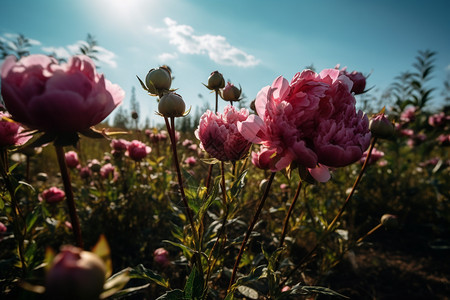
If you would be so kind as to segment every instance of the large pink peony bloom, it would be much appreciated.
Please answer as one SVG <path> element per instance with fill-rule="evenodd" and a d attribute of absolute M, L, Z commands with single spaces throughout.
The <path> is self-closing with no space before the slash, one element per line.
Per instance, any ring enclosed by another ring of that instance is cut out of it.
<path fill-rule="evenodd" d="M 31 128 L 53 133 L 70 133 L 84 131 L 104 120 L 122 101 L 125 92 L 117 85 L 112 84 L 101 75 L 97 73 L 93 62 L 88 56 L 73 56 L 68 63 L 59 65 L 55 59 L 44 55 L 31 55 L 18 60 L 13 56 L 8 56 L 4 62 L 1 71 L 1 91 L 6 107 L 16 121 L 23 123 Z"/>
<path fill-rule="evenodd" d="M 12 117 L 8 113 L 0 112 L 0 147 L 17 146 L 21 145 L 27 142 L 32 136 L 24 134 L 24 128 L 20 124 L 15 122 L 10 119 Z"/>
<path fill-rule="evenodd" d="M 244 138 L 237 129 L 237 123 L 244 121 L 248 118 L 249 112 L 244 108 L 240 110 L 236 110 L 233 106 L 229 105 L 225 107 L 223 115 L 219 113 L 215 114 L 211 111 L 205 112 L 200 119 L 199 126 L 195 133 L 196 137 L 201 141 L 200 147 L 203 149 L 213 157 L 221 161 L 235 161 L 241 159 L 248 153 L 251 143 Z"/>
<path fill-rule="evenodd" d="M 347 76 L 343 75 L 336 69 L 325 69 L 319 75 L 309 69 L 296 74 L 290 83 L 281 76 L 276 79 L 273 84 L 262 89 L 256 97 L 255 106 L 258 115 L 250 115 L 247 120 L 238 123 L 239 132 L 248 140 L 262 145 L 260 152 L 252 155 L 253 161 L 257 166 L 268 167 L 273 171 L 278 171 L 286 167 L 293 161 L 308 168 L 315 168 L 319 164 L 330 167 L 341 167 L 359 160 L 369 144 L 371 136 L 368 127 L 369 122 L 367 116 L 360 111 L 356 113 L 355 104 L 355 98 L 351 92 L 352 82 Z"/>

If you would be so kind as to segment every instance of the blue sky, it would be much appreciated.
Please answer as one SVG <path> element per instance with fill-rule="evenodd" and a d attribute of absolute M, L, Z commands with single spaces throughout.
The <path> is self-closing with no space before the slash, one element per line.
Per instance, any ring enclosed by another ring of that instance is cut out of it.
<path fill-rule="evenodd" d="M 371 1 L 345 0 L 303 1 L 299 0 L 283 1 L 241 0 L 218 1 L 210 0 L 80 0 L 76 1 L 62 0 L 1 0 L 0 39 L 10 39 L 12 35 L 21 33 L 34 41 L 32 53 L 45 53 L 55 51 L 62 56 L 69 55 L 90 32 L 100 44 L 100 71 L 111 81 L 120 85 L 127 94 L 123 106 L 128 109 L 132 86 L 136 87 L 136 95 L 139 102 L 142 120 L 148 115 L 154 124 L 162 121 L 154 113 L 157 109 L 156 99 L 147 95 L 140 87 L 135 75 L 144 78 L 149 69 L 167 64 L 172 68 L 175 78 L 173 85 L 183 97 L 188 107 L 202 106 L 207 101 L 214 107 L 214 96 L 203 85 L 212 71 L 219 70 L 227 80 L 241 87 L 249 103 L 261 88 L 272 83 L 277 76 L 282 75 L 289 80 L 298 72 L 312 64 L 319 71 L 325 68 L 332 68 L 337 64 L 369 74 L 368 87 L 375 86 L 371 93 L 382 93 L 398 74 L 410 69 L 419 49 L 437 51 L 435 75 L 435 83 L 440 90 L 450 70 L 450 1 Z M 433 93 L 438 100 L 440 91 Z M 226 105 L 222 101 L 220 110 Z"/>

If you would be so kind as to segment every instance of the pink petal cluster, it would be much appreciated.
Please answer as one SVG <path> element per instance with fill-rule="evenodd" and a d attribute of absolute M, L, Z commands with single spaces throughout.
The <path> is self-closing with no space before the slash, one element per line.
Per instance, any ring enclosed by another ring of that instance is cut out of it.
<path fill-rule="evenodd" d="M 65 159 L 67 167 L 72 168 L 72 169 L 77 167 L 79 164 L 78 154 L 74 151 L 70 151 L 66 153 L 65 154 Z"/>
<path fill-rule="evenodd" d="M 410 106 L 403 111 L 400 116 L 400 120 L 404 123 L 409 123 L 414 121 L 416 116 L 417 108 L 413 106 Z"/>
<path fill-rule="evenodd" d="M 103 75 L 97 74 L 94 62 L 88 56 L 73 56 L 68 63 L 59 65 L 55 59 L 44 55 L 31 55 L 21 58 L 18 62 L 14 56 L 9 56 L 5 59 L 1 71 L 1 92 L 6 106 L 14 119 L 34 129 L 50 132 L 58 132 L 58 133 L 83 131 L 101 122 L 121 103 L 125 92 L 118 86 L 105 79 Z"/>
<path fill-rule="evenodd" d="M 355 71 L 349 72 L 348 72 L 346 67 L 344 67 L 344 68 L 340 70 L 340 75 L 344 75 L 348 77 L 353 83 L 353 85 L 351 89 L 351 92 L 355 93 L 356 95 L 365 93 L 366 81 L 366 77 L 360 72 Z M 340 65 L 336 66 L 336 69 L 339 69 Z"/>
<path fill-rule="evenodd" d="M 159 248 L 155 250 L 153 254 L 155 263 L 164 267 L 168 266 L 170 264 L 169 255 L 168 251 L 166 249 L 162 248 Z"/>
<path fill-rule="evenodd" d="M 42 198 L 45 202 L 50 203 L 57 203 L 62 201 L 65 197 L 65 192 L 60 189 L 56 187 L 52 187 L 48 189 L 43 191 L 41 195 Z"/>
<path fill-rule="evenodd" d="M 189 157 L 187 157 L 184 162 L 186 164 L 192 167 L 193 166 L 196 164 L 197 160 L 196 161 L 195 157 L 191 156 Z"/>
<path fill-rule="evenodd" d="M 247 120 L 249 113 L 247 109 L 236 110 L 233 106 L 229 105 L 225 107 L 223 114 L 219 113 L 216 114 L 209 110 L 203 114 L 200 119 L 198 128 L 195 132 L 196 137 L 200 140 L 200 147 L 213 157 L 221 161 L 236 161 L 241 159 L 248 153 L 251 143 L 244 138 L 238 130 L 237 125 L 240 122 Z"/>
<path fill-rule="evenodd" d="M 116 180 L 118 176 L 116 169 L 111 163 L 107 163 L 101 167 L 100 172 L 101 177 L 107 179 L 111 179 Z"/>
<path fill-rule="evenodd" d="M 24 128 L 18 123 L 11 120 L 11 116 L 7 113 L 1 112 L 0 110 L 0 147 L 17 146 L 21 145 L 27 142 L 32 136 L 28 134 L 28 136 L 23 133 Z"/>
<path fill-rule="evenodd" d="M 144 158 L 151 152 L 151 148 L 145 144 L 137 140 L 133 140 L 128 144 L 127 151 L 127 155 L 132 159 L 136 161 L 140 161 Z"/>
<path fill-rule="evenodd" d="M 347 76 L 343 75 L 336 69 L 327 69 L 318 74 L 308 69 L 295 75 L 290 83 L 284 78 L 280 76 L 274 80 L 273 84 L 262 89 L 258 94 L 255 101 L 255 107 L 258 115 L 250 115 L 247 120 L 238 123 L 239 132 L 249 141 L 262 145 L 260 152 L 252 154 L 252 161 L 257 166 L 274 171 L 282 170 L 294 161 L 308 168 L 315 168 L 319 164 L 330 167 L 343 167 L 360 159 L 370 142 L 371 135 L 368 128 L 369 122 L 367 116 L 355 109 L 355 99 L 351 91 L 353 83 Z M 326 177 L 322 169 L 318 170 L 322 180 Z"/>
<path fill-rule="evenodd" d="M 450 123 L 450 115 L 446 115 L 445 112 L 442 112 L 432 115 L 428 118 L 428 122 L 431 126 L 436 127 L 443 127 Z"/>
<path fill-rule="evenodd" d="M 369 158 L 368 164 L 373 164 L 383 158 L 385 154 L 384 152 L 374 148 L 371 153 L 370 160 Z M 363 155 L 360 160 L 360 163 L 364 163 L 367 157 L 368 151 L 364 151 Z"/>

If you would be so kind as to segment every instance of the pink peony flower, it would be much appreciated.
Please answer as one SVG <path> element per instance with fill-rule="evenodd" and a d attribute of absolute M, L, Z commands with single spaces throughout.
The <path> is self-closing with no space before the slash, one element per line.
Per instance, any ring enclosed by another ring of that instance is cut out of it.
<path fill-rule="evenodd" d="M 7 113 L 1 112 L 0 110 L 0 147 L 17 146 L 23 145 L 25 143 L 33 136 L 29 135 L 26 135 L 23 133 L 24 129 L 20 124 L 11 120 L 11 116 Z"/>
<path fill-rule="evenodd" d="M 239 130 L 244 137 L 251 142 L 260 144 L 263 146 L 258 154 L 252 154 L 252 160 L 255 165 L 277 171 L 284 169 L 293 161 L 308 168 L 314 168 L 320 165 L 332 167 L 342 167 L 359 160 L 369 144 L 371 136 L 368 127 L 368 117 L 355 109 L 355 98 L 351 92 L 352 82 L 348 77 L 339 74 L 339 70 L 333 69 L 327 69 L 318 74 L 308 69 L 295 75 L 290 84 L 281 76 L 276 79 L 273 84 L 262 89 L 256 97 L 255 106 L 258 115 L 250 115 L 247 120 L 238 123 Z"/>
<path fill-rule="evenodd" d="M 379 161 L 379 160 L 385 156 L 384 152 L 377 150 L 379 149 L 374 148 L 372 151 L 371 156 L 368 162 L 368 164 L 373 164 Z M 367 155 L 368 152 L 366 150 L 360 160 L 360 163 L 364 163 L 366 159 Z"/>
<path fill-rule="evenodd" d="M 186 162 L 184 163 L 190 166 L 194 166 L 195 165 L 197 161 L 196 161 L 195 157 L 191 156 L 187 158 L 186 158 L 184 162 Z"/>
<path fill-rule="evenodd" d="M 428 122 L 431 126 L 436 127 L 442 127 L 449 123 L 450 123 L 450 115 L 447 115 L 443 112 L 442 112 L 432 115 L 428 118 Z"/>
<path fill-rule="evenodd" d="M 233 106 L 229 105 L 225 107 L 223 115 L 219 113 L 215 114 L 209 110 L 201 116 L 198 128 L 195 132 L 196 137 L 201 141 L 200 147 L 203 149 L 213 157 L 221 161 L 235 161 L 241 159 L 248 153 L 251 143 L 245 139 L 237 129 L 237 123 L 244 121 L 248 118 L 249 113 L 247 109 L 244 108 L 238 111 Z"/>
<path fill-rule="evenodd" d="M 116 180 L 118 175 L 116 171 L 116 169 L 111 163 L 107 163 L 101 167 L 100 172 L 101 177 L 107 179 L 111 179 Z"/>
<path fill-rule="evenodd" d="M 82 179 L 86 179 L 90 177 L 91 175 L 92 177 L 92 172 L 89 166 L 85 166 L 87 167 L 82 167 L 80 170 L 80 176 Z"/>
<path fill-rule="evenodd" d="M 168 251 L 166 249 L 162 248 L 159 248 L 155 250 L 153 254 L 154 256 L 154 260 L 157 264 L 162 266 L 165 267 L 169 265 L 170 264 L 169 255 Z"/>
<path fill-rule="evenodd" d="M 60 189 L 56 187 L 52 187 L 48 189 L 43 191 L 41 195 L 42 198 L 45 202 L 50 203 L 57 203 L 62 201 L 65 197 L 65 192 Z"/>
<path fill-rule="evenodd" d="M 151 148 L 145 144 L 137 140 L 133 140 L 128 144 L 127 151 L 128 156 L 132 159 L 136 161 L 140 161 L 144 158 L 151 152 Z"/>
<path fill-rule="evenodd" d="M 65 154 L 65 159 L 67 167 L 72 168 L 72 169 L 77 167 L 79 164 L 78 154 L 74 151 L 70 151 L 66 153 Z"/>
<path fill-rule="evenodd" d="M 74 56 L 66 63 L 59 65 L 55 59 L 44 55 L 31 55 L 21 58 L 18 62 L 14 56 L 9 56 L 5 59 L 1 71 L 1 91 L 6 107 L 15 120 L 24 124 L 31 128 L 49 132 L 68 133 L 84 131 L 104 120 L 122 101 L 125 92 L 117 85 L 113 85 L 100 74 L 97 74 L 94 62 L 88 56 Z"/>
<path fill-rule="evenodd" d="M 413 106 L 410 106 L 403 111 L 400 116 L 400 120 L 404 123 L 409 123 L 414 121 L 415 119 L 417 108 Z"/>
<path fill-rule="evenodd" d="M 70 245 L 61 246 L 61 252 L 56 255 L 51 263 L 46 276 L 45 287 L 46 285 L 45 299 L 98 299 L 103 290 L 107 269 L 104 262 L 99 256 L 95 254 Z"/>
<path fill-rule="evenodd" d="M 123 139 L 113 139 L 110 144 L 111 148 L 116 151 L 123 152 L 124 152 L 127 150 L 129 143 L 129 142 Z"/>
<path fill-rule="evenodd" d="M 360 72 L 355 71 L 349 72 L 348 73 L 345 66 L 344 68 L 340 70 L 340 75 L 344 75 L 348 77 L 353 83 L 353 85 L 350 91 L 356 94 L 361 94 L 365 92 L 366 82 L 366 77 Z M 340 65 L 336 65 L 336 69 L 339 69 Z"/>

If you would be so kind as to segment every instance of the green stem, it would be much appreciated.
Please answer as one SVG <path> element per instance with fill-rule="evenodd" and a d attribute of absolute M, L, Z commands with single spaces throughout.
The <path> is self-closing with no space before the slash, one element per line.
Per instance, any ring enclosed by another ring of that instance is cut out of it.
<path fill-rule="evenodd" d="M 302 187 L 302 181 L 300 178 L 299 183 L 297 189 L 287 214 L 285 218 L 284 223 L 283 229 L 279 244 L 279 248 L 281 248 L 283 246 L 286 234 L 287 234 L 287 229 L 289 221 L 291 215 L 298 198 Z"/>
<path fill-rule="evenodd" d="M 7 158 L 7 149 L 0 149 L 0 171 L 4 181 L 6 187 L 11 198 L 13 225 L 14 236 L 17 242 L 18 246 L 19 258 L 21 262 L 21 267 L 24 276 L 26 273 L 26 264 L 24 254 L 24 242 L 26 231 L 24 224 L 24 219 L 16 198 L 15 195 L 15 191 L 13 185 L 10 180 L 9 177 Z"/>
<path fill-rule="evenodd" d="M 67 166 L 65 160 L 65 155 L 63 147 L 55 145 L 55 149 L 63 183 L 66 197 L 66 202 L 68 206 L 69 214 L 71 221 L 72 229 L 76 243 L 77 247 L 83 248 L 84 246 L 81 231 L 80 224 L 76 209 L 71 183 L 70 177 Z"/>
<path fill-rule="evenodd" d="M 251 233 L 258 219 L 264 205 L 266 199 L 267 199 L 271 185 L 275 176 L 276 172 L 272 172 L 269 179 L 266 189 L 263 196 L 260 201 L 256 212 L 248 228 L 243 241 L 239 252 L 234 265 L 231 277 L 228 288 L 228 294 L 231 290 L 231 288 L 234 283 L 237 271 L 239 267 L 239 264 L 243 254 L 245 248 Z"/>

